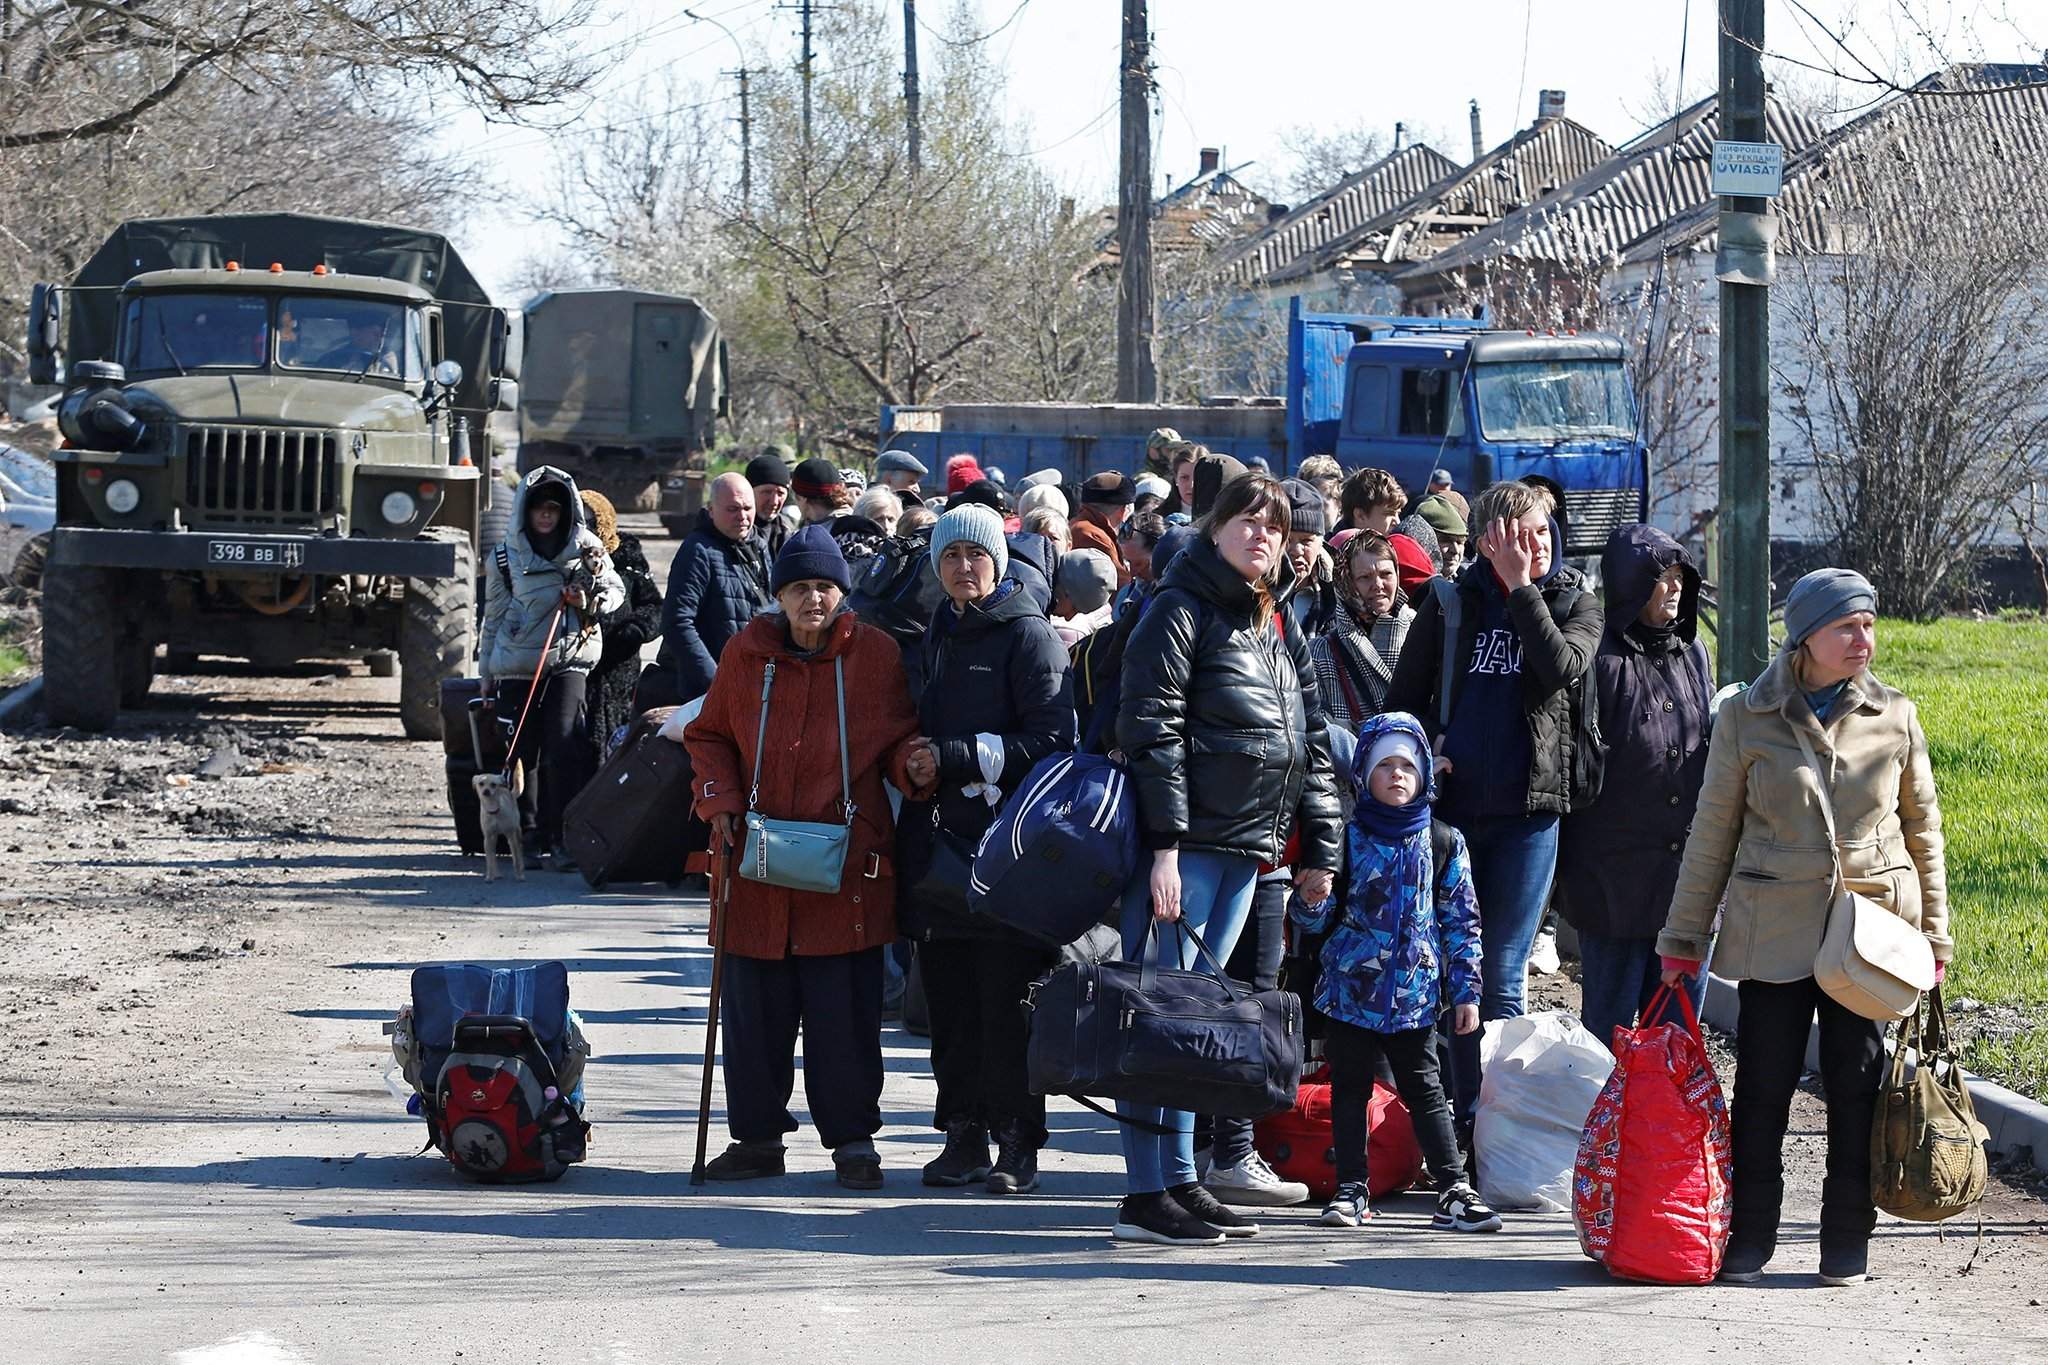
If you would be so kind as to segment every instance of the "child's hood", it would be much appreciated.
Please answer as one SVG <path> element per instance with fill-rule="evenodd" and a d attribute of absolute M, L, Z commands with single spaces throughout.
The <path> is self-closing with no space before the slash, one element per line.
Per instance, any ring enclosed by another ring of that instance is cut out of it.
<path fill-rule="evenodd" d="M 1422 777 L 1422 801 L 1433 804 L 1438 794 L 1430 743 L 1419 720 L 1407 712 L 1386 712 L 1366 719 L 1359 727 L 1348 775 L 1360 803 L 1372 801 L 1368 784 L 1372 754 L 1379 740 L 1389 735 L 1400 735 L 1411 738 L 1424 759 Z"/>

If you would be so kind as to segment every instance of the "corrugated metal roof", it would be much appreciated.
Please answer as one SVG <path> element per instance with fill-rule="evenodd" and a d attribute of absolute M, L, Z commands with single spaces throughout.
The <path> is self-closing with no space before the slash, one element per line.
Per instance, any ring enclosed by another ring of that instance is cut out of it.
<path fill-rule="evenodd" d="M 1446 273 L 1497 257 L 1576 263 L 1613 262 L 1630 244 L 1654 235 L 1675 217 L 1699 205 L 1714 202 L 1710 187 L 1712 148 L 1719 126 L 1718 97 L 1709 96 L 1633 140 L 1605 162 L 1539 201 L 1400 274 L 1405 281 Z M 1769 136 L 1792 156 L 1819 141 L 1824 133 L 1815 119 L 1771 99 L 1765 107 Z"/>
<path fill-rule="evenodd" d="M 1561 116 L 1541 119 L 1483 157 L 1402 204 L 1279 269 L 1268 278 L 1277 282 L 1336 266 L 1397 264 L 1426 259 L 1464 236 L 1574 180 L 1614 153 L 1611 145 L 1577 122 Z"/>
<path fill-rule="evenodd" d="M 1185 250 L 1199 245 L 1218 249 L 1257 230 L 1264 224 L 1270 201 L 1223 169 L 1199 174 L 1153 202 L 1153 244 L 1155 251 Z M 1105 261 L 1116 261 L 1121 253 L 1116 238 L 1117 209 L 1113 205 L 1100 211 L 1107 230 L 1097 243 Z"/>
<path fill-rule="evenodd" d="M 1228 265 L 1234 278 L 1252 282 L 1405 204 L 1436 183 L 1458 173 L 1459 165 L 1425 144 L 1414 144 L 1384 157 L 1299 206 L 1240 247 Z"/>
<path fill-rule="evenodd" d="M 1813 142 L 1787 160 L 1783 190 L 1774 207 L 1780 220 L 1779 252 L 1837 252 L 1849 247 L 1844 231 L 1860 221 L 1869 200 L 1867 159 L 1888 153 L 1881 175 L 1917 175 L 1916 166 L 1935 163 L 1963 164 L 1994 182 L 1987 192 L 2002 196 L 2015 213 L 2048 215 L 2048 65 L 1967 64 L 1930 75 L 1913 88 Z M 1622 254 L 1624 263 L 1652 262 L 1664 252 L 1714 251 L 1718 244 L 1718 200 L 1708 199 L 1673 219 L 1659 233 L 1638 239 Z"/>

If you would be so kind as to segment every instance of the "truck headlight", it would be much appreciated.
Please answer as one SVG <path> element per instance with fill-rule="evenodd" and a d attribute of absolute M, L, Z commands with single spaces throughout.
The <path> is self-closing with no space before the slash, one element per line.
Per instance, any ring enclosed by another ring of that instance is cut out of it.
<path fill-rule="evenodd" d="M 380 507 L 383 518 L 392 525 L 402 525 L 410 522 L 417 514 L 417 503 L 411 494 L 401 490 L 396 490 L 387 494 L 382 500 Z"/>
<path fill-rule="evenodd" d="M 140 491 L 136 483 L 127 479 L 115 479 L 107 485 L 104 494 L 106 504 L 110 511 L 118 515 L 125 515 L 134 511 L 140 503 Z"/>

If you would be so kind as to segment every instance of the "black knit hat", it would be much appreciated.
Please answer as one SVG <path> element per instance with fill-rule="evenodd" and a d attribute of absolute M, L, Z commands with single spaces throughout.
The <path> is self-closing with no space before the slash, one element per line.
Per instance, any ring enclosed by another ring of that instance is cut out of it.
<path fill-rule="evenodd" d="M 756 487 L 770 485 L 788 488 L 791 484 L 791 474 L 785 461 L 776 454 L 764 452 L 747 463 L 744 475 L 749 484 Z"/>
<path fill-rule="evenodd" d="M 820 523 L 803 527 L 790 536 L 775 559 L 771 581 L 771 592 L 778 594 L 791 583 L 809 580 L 822 580 L 835 583 L 843 593 L 851 590 L 850 571 L 842 550 L 827 525 Z"/>
<path fill-rule="evenodd" d="M 1107 471 L 1090 477 L 1081 484 L 1080 499 L 1083 504 L 1128 506 L 1136 500 L 1135 484 L 1131 478 L 1119 472 Z"/>
<path fill-rule="evenodd" d="M 819 499 L 830 497 L 833 489 L 844 489 L 845 481 L 842 472 L 829 461 L 817 456 L 802 461 L 796 468 L 791 486 L 798 496 Z"/>
<path fill-rule="evenodd" d="M 1281 485 L 1288 497 L 1290 506 L 1290 524 L 1293 532 L 1322 536 L 1328 532 L 1327 502 L 1322 492 L 1307 482 L 1298 478 L 1285 480 Z"/>

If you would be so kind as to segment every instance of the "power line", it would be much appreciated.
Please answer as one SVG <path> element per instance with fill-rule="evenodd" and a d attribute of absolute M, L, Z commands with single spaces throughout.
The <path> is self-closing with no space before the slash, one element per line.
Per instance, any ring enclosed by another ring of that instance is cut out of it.
<path fill-rule="evenodd" d="M 964 40 L 956 40 L 948 37 L 921 19 L 919 21 L 927 32 L 944 44 L 957 48 L 977 45 L 1005 31 L 1020 18 L 1032 0 L 1021 0 L 1016 8 L 1003 23 L 983 33 Z"/>

